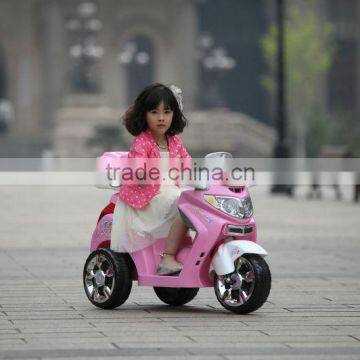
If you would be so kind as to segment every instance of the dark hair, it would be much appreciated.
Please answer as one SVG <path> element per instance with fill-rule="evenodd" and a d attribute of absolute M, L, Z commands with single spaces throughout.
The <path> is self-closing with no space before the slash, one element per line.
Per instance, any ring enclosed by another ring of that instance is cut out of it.
<path fill-rule="evenodd" d="M 170 108 L 173 112 L 172 124 L 165 134 L 169 135 L 173 135 L 181 133 L 187 124 L 187 120 L 180 109 L 178 102 L 170 88 L 160 83 L 155 83 L 143 89 L 136 99 L 134 103 L 126 112 L 122 118 L 124 124 L 126 128 L 133 136 L 137 136 L 148 128 L 146 117 L 147 112 L 155 109 L 163 100 L 165 108 Z"/>

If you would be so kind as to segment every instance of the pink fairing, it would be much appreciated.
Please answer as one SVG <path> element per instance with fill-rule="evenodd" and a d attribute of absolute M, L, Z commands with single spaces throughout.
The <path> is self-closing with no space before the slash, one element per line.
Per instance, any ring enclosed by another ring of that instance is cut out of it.
<path fill-rule="evenodd" d="M 160 259 L 160 254 L 164 249 L 165 239 L 161 238 L 152 245 L 144 249 L 130 254 L 136 268 L 134 279 L 138 280 L 138 285 L 173 287 L 208 287 L 213 286 L 213 280 L 209 275 L 209 270 L 212 257 L 218 246 L 225 242 L 235 239 L 247 240 L 256 242 L 256 225 L 253 217 L 246 219 L 239 219 L 221 212 L 212 206 L 204 200 L 204 195 L 230 196 L 242 199 L 249 196 L 247 188 L 240 188 L 235 192 L 228 187 L 220 185 L 213 185 L 207 191 L 187 190 L 182 192 L 178 201 L 178 208 L 193 226 L 196 232 L 196 236 L 185 238 L 176 258 L 183 264 L 183 269 L 178 276 L 172 276 L 156 275 L 156 269 Z M 109 247 L 110 241 L 109 223 L 112 219 L 112 214 L 106 214 L 99 220 L 93 235 L 91 245 L 91 251 L 101 247 Z M 245 235 L 233 236 L 227 235 L 225 230 L 228 224 L 233 225 L 251 227 L 251 232 Z M 113 195 L 111 202 L 115 204 L 117 195 Z"/>
<path fill-rule="evenodd" d="M 92 236 L 90 250 L 91 252 L 99 248 L 108 248 L 110 247 L 111 235 L 111 230 L 113 218 L 113 213 L 103 216 L 101 219 L 97 224 Z"/>

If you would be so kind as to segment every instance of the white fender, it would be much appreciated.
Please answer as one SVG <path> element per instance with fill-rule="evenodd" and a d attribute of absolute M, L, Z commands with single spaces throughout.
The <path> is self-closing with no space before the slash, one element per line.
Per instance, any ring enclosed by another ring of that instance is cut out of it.
<path fill-rule="evenodd" d="M 257 254 L 264 257 L 268 254 L 262 247 L 255 243 L 251 241 L 243 240 L 233 240 L 220 245 L 213 257 L 212 260 L 209 272 L 211 279 L 213 274 L 212 273 L 214 270 L 217 275 L 223 275 L 231 273 L 235 270 L 234 261 L 238 258 L 244 254 Z"/>

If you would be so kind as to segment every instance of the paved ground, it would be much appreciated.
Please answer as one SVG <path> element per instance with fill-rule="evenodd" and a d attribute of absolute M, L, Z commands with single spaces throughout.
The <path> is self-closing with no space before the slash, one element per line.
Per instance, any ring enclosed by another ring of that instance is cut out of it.
<path fill-rule="evenodd" d="M 271 197 L 259 189 L 252 190 L 259 230 L 259 243 L 269 251 L 268 261 L 273 275 L 273 284 L 268 303 L 252 315 L 238 316 L 227 312 L 217 302 L 212 289 L 202 289 L 195 300 L 182 308 L 173 309 L 161 303 L 150 288 L 139 288 L 134 284 L 133 291 L 127 303 L 112 312 L 94 308 L 86 298 L 82 287 L 81 274 L 91 233 L 100 209 L 107 201 L 110 192 L 82 187 L 0 187 L 1 210 L 0 248 L 0 358 L 36 359 L 73 358 L 79 359 L 138 358 L 156 359 L 172 357 L 178 359 L 303 359 L 360 359 L 360 207 L 347 202 L 338 203 L 330 198 L 322 201 L 293 200 L 281 197 Z"/>

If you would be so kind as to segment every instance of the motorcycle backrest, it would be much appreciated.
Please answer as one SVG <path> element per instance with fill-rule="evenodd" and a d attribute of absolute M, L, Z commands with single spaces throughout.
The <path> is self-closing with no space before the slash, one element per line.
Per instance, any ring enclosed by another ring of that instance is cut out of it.
<path fill-rule="evenodd" d="M 103 189 L 117 189 L 120 185 L 120 175 L 113 170 L 122 166 L 120 164 L 122 159 L 128 157 L 128 152 L 120 151 L 122 152 L 106 152 L 101 156 L 96 159 L 96 172 L 95 187 Z"/>
<path fill-rule="evenodd" d="M 227 152 L 212 152 L 214 153 L 210 153 L 205 156 L 205 159 L 214 158 L 231 158 L 233 157 L 231 153 Z"/>

